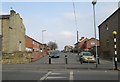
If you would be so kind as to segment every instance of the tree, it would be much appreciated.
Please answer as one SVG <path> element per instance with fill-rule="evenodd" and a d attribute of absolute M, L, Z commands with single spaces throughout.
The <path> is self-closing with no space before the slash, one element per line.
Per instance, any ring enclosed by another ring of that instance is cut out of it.
<path fill-rule="evenodd" d="M 48 44 L 48 47 L 52 50 L 54 50 L 58 48 L 57 44 L 54 42 L 50 41 Z"/>

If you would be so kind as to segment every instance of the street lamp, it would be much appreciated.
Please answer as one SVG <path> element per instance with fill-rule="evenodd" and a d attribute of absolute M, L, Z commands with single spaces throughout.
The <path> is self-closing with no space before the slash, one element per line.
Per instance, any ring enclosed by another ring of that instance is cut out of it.
<path fill-rule="evenodd" d="M 44 45 L 44 38 L 43 33 L 47 30 L 42 30 L 42 42 Z"/>
<path fill-rule="evenodd" d="M 42 30 L 42 53 L 43 51 L 43 46 L 44 48 L 43 44 L 44 46 L 44 37 L 43 33 L 47 30 Z"/>
<path fill-rule="evenodd" d="M 95 45 L 96 57 L 96 67 L 97 69 L 98 61 L 97 49 L 97 45 L 96 32 L 96 22 L 95 18 L 96 20 L 95 15 L 95 5 L 97 2 L 97 0 L 93 0 L 92 2 L 93 6 L 93 10 L 94 22 L 94 28 L 95 40 Z"/>

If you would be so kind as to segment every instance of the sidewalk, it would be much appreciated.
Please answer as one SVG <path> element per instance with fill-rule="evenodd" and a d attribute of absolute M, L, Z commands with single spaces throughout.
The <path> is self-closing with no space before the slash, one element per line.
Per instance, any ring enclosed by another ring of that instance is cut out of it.
<path fill-rule="evenodd" d="M 32 57 L 32 62 L 33 62 L 47 55 L 47 53 L 45 52 L 32 52 L 33 58 Z"/>

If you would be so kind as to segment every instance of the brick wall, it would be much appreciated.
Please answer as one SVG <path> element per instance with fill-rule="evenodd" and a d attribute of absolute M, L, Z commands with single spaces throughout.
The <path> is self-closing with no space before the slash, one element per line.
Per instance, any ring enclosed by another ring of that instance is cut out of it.
<path fill-rule="evenodd" d="M 120 36 L 119 29 L 117 28 L 119 28 L 118 24 L 120 24 L 119 21 L 120 23 L 119 19 L 120 21 L 120 17 L 118 15 L 120 15 L 120 14 L 118 14 L 118 10 L 116 11 L 109 17 L 103 22 L 99 25 L 99 31 L 100 45 L 101 53 L 101 57 L 106 58 L 110 58 L 114 57 L 114 43 L 113 39 L 114 37 L 112 33 L 113 31 L 117 31 L 118 32 L 117 39 L 117 48 L 118 54 L 120 57 L 120 53 L 118 48 L 120 48 L 119 41 L 120 43 L 120 39 L 118 37 Z M 120 7 L 119 9 L 119 13 L 120 13 Z"/>
<path fill-rule="evenodd" d="M 31 38 L 27 36 L 25 36 L 25 44 L 26 48 L 31 48 L 32 50 L 33 46 L 32 38 Z"/>
<path fill-rule="evenodd" d="M 89 49 L 93 47 L 94 45 L 95 47 L 96 39 L 92 38 L 88 40 L 87 43 L 87 49 Z M 97 46 L 101 45 L 99 44 L 99 40 L 97 40 Z"/>

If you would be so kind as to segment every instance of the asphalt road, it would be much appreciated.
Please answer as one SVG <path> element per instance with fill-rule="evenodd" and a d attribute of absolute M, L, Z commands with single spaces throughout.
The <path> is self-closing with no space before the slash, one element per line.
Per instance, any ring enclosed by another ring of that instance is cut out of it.
<path fill-rule="evenodd" d="M 11 65 L 13 64 L 6 65 L 2 65 L 2 71 L 1 69 L 2 75 L 2 79 L 5 80 L 34 80 L 38 81 L 55 80 L 64 80 L 68 81 L 79 80 L 110 80 L 115 81 L 113 80 L 118 80 L 119 71 L 115 70 L 113 70 L 113 62 L 111 61 L 104 60 L 100 60 L 101 63 L 100 63 L 96 69 L 96 63 L 86 63 L 80 64 L 80 62 L 78 60 L 77 54 L 69 53 L 60 53 L 60 58 L 52 58 L 52 61 L 50 65 L 49 62 L 48 56 L 46 56 L 37 61 L 31 63 L 23 64 Z M 68 59 L 68 64 L 65 63 L 65 55 L 67 55 Z"/>
<path fill-rule="evenodd" d="M 23 64 L 18 64 L 16 65 L 12 64 L 6 65 L 2 65 L 3 70 L 18 70 L 16 69 L 22 70 L 26 69 L 30 70 L 28 69 L 32 70 L 36 70 L 45 69 L 43 70 L 47 69 L 45 70 L 60 69 L 73 69 L 77 70 L 84 69 L 98 69 L 101 70 L 99 69 L 108 70 L 113 70 L 114 68 L 114 66 L 113 61 L 104 60 L 100 60 L 100 65 L 99 63 L 97 68 L 96 67 L 96 63 L 86 63 L 80 64 L 80 62 L 79 62 L 77 54 L 69 53 L 60 53 L 60 58 L 52 58 L 51 60 L 51 64 L 49 64 L 49 59 L 48 55 L 44 57 L 37 61 L 31 63 Z M 68 59 L 67 63 L 68 62 L 66 65 L 65 59 L 65 55 L 67 55 L 67 61 Z"/>
<path fill-rule="evenodd" d="M 78 71 L 74 70 L 62 70 L 58 71 L 60 70 L 52 71 L 54 70 L 44 71 L 43 70 L 41 71 L 36 70 L 38 71 L 29 71 L 25 70 L 27 71 L 23 70 L 25 71 L 5 71 L 1 72 L 3 73 L 2 79 L 5 80 L 39 80 L 37 81 L 42 80 L 118 80 L 118 71 L 111 71 L 95 70 L 76 70 Z"/>

